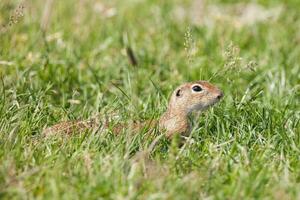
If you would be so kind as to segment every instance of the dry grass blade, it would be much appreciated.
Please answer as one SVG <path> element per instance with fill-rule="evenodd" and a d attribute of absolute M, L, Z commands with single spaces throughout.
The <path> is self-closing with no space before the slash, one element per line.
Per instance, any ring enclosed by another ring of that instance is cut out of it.
<path fill-rule="evenodd" d="M 133 66 L 137 66 L 138 64 L 136 57 L 131 47 L 129 46 L 125 48 L 127 49 L 126 50 L 127 56 L 131 65 Z"/>
<path fill-rule="evenodd" d="M 52 7 L 53 7 L 54 0 L 46 0 L 46 1 L 43 13 L 41 20 L 41 21 L 40 25 L 43 32 L 47 32 L 46 31 L 49 25 L 52 11 Z"/>

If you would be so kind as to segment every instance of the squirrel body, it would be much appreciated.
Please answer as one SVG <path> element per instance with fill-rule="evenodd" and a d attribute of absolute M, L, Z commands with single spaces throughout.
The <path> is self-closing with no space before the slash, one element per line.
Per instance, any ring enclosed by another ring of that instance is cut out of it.
<path fill-rule="evenodd" d="M 95 130 L 112 128 L 112 132 L 118 134 L 126 127 L 126 129 L 130 129 L 134 132 L 138 132 L 141 128 L 146 127 L 152 128 L 158 125 L 160 132 L 164 132 L 169 139 L 176 134 L 187 136 L 191 133 L 191 126 L 188 117 L 193 111 L 203 111 L 214 105 L 216 103 L 223 97 L 222 91 L 217 87 L 206 81 L 196 81 L 183 84 L 176 88 L 172 94 L 169 101 L 168 107 L 165 113 L 161 116 L 159 120 L 148 120 L 144 122 L 131 122 L 127 124 L 113 124 L 106 120 L 101 122 L 97 118 L 88 120 L 80 120 L 61 122 L 43 130 L 43 134 L 47 135 L 60 134 L 58 133 L 70 134 L 75 131 L 82 132 L 88 130 Z"/>

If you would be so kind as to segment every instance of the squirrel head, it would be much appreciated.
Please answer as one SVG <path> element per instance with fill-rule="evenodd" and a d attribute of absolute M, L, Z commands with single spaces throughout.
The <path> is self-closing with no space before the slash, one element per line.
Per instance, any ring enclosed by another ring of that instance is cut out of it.
<path fill-rule="evenodd" d="M 194 82 L 186 83 L 178 87 L 172 94 L 169 104 L 169 109 L 173 110 L 174 111 L 186 114 L 189 114 L 194 111 L 203 111 L 205 110 L 219 101 L 223 96 L 223 92 L 218 88 L 212 84 L 206 81 L 196 81 Z"/>

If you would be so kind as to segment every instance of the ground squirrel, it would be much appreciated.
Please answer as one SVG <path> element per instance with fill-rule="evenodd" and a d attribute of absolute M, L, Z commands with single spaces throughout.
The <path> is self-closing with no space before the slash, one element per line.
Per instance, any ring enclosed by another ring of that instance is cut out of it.
<path fill-rule="evenodd" d="M 215 86 L 210 83 L 206 81 L 197 81 L 183 84 L 177 88 L 171 95 L 168 107 L 166 111 L 159 120 L 149 120 L 145 122 L 134 122 L 126 124 L 115 124 L 112 128 L 112 132 L 119 133 L 125 127 L 135 132 L 139 130 L 144 127 L 153 127 L 158 125 L 160 131 L 165 133 L 168 138 L 171 138 L 173 135 L 178 134 L 185 136 L 189 135 L 191 131 L 191 128 L 188 117 L 193 111 L 203 111 L 218 102 L 223 96 L 222 91 Z M 111 124 L 107 121 L 101 122 L 101 120 L 94 118 L 96 119 L 86 120 L 68 121 L 59 123 L 51 127 L 47 128 L 43 130 L 43 134 L 49 135 L 50 134 L 64 133 L 69 134 L 75 131 L 81 132 L 87 130 L 104 129 L 109 128 Z"/>

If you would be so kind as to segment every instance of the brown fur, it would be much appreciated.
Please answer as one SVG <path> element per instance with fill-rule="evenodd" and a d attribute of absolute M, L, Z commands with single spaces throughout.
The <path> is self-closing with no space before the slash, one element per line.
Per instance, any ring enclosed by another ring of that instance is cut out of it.
<path fill-rule="evenodd" d="M 180 86 L 172 93 L 167 110 L 161 117 L 159 120 L 149 120 L 145 122 L 132 122 L 125 124 L 114 124 L 111 122 L 106 121 L 101 123 L 97 119 L 87 120 L 72 121 L 62 122 L 44 130 L 43 133 L 47 135 L 61 133 L 70 134 L 75 131 L 82 132 L 88 130 L 96 130 L 100 128 L 109 129 L 113 132 L 117 134 L 121 132 L 125 128 L 130 130 L 133 132 L 137 132 L 143 128 L 149 127 L 150 129 L 158 125 L 160 130 L 161 131 L 166 133 L 166 136 L 170 138 L 176 134 L 187 136 L 190 134 L 191 129 L 190 124 L 188 118 L 189 114 L 194 111 L 203 111 L 216 103 L 221 99 L 223 95 L 222 91 L 215 86 L 205 81 L 197 81 L 195 82 L 185 83 Z M 202 88 L 202 92 L 196 92 L 192 90 L 192 87 L 196 85 Z"/>
<path fill-rule="evenodd" d="M 196 111 L 203 111 L 218 102 L 223 96 L 222 91 L 215 86 L 205 81 L 197 81 L 195 82 L 187 83 L 180 86 L 175 90 L 171 96 L 167 111 L 163 114 L 159 122 L 160 130 L 165 130 L 167 137 L 171 137 L 175 134 L 180 134 L 186 136 L 190 135 L 191 128 L 188 120 L 188 116 L 191 112 Z M 200 85 L 203 90 L 200 92 L 196 92 L 192 91 L 192 87 L 196 85 Z M 176 95 L 180 89 L 180 96 Z"/>

